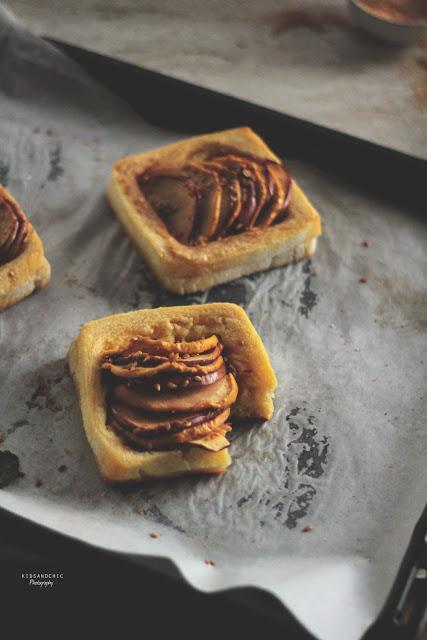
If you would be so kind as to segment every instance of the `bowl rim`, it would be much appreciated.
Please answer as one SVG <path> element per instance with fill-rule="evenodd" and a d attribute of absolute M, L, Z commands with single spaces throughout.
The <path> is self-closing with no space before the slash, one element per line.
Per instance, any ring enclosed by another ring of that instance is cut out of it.
<path fill-rule="evenodd" d="M 350 3 L 366 15 L 384 24 L 389 24 L 398 27 L 423 28 L 427 28 L 427 19 L 412 21 L 407 20 L 401 21 L 387 18 L 376 13 L 375 13 L 362 4 L 363 0 L 349 0 Z"/>

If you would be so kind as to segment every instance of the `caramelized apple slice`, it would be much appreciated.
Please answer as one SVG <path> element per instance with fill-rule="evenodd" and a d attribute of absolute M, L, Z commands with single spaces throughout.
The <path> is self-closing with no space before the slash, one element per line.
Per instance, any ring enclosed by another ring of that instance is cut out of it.
<path fill-rule="evenodd" d="M 144 437 L 152 435 L 163 435 L 167 433 L 174 433 L 190 427 L 193 427 L 212 420 L 218 416 L 222 411 L 221 410 L 201 411 L 196 412 L 192 411 L 182 415 L 175 416 L 169 412 L 155 415 L 141 411 L 118 402 L 112 402 L 110 409 L 110 413 L 113 419 L 117 422 L 125 429 L 129 431 L 138 433 Z"/>
<path fill-rule="evenodd" d="M 231 226 L 239 216 L 242 204 L 242 193 L 239 181 L 235 176 L 228 171 L 224 165 L 218 162 L 205 162 L 203 165 L 216 171 L 219 175 L 221 190 L 222 188 L 221 207 L 220 214 L 215 237 L 221 237 L 226 227 Z"/>
<path fill-rule="evenodd" d="M 14 239 L 18 230 L 19 223 L 13 211 L 5 203 L 0 203 L 0 251 L 7 251 Z"/>
<path fill-rule="evenodd" d="M 229 166 L 232 166 L 238 173 L 239 178 L 244 187 L 246 197 L 235 227 L 246 229 L 254 225 L 268 197 L 268 189 L 263 168 L 262 161 L 255 158 L 242 156 L 231 155 L 218 159 Z"/>
<path fill-rule="evenodd" d="M 211 385 L 188 390 L 170 391 L 164 385 L 165 391 L 158 392 L 140 389 L 136 390 L 122 384 L 117 385 L 114 390 L 114 399 L 130 407 L 150 412 L 168 412 L 185 413 L 219 409 L 223 409 L 230 406 L 236 401 L 238 390 L 236 382 L 232 374 L 228 374 L 219 381 Z"/>
<path fill-rule="evenodd" d="M 19 255 L 22 249 L 28 234 L 28 222 L 26 219 L 20 222 L 18 231 L 15 239 L 10 247 L 8 253 L 8 257 L 10 261 Z"/>
<path fill-rule="evenodd" d="M 190 163 L 186 166 L 185 170 L 197 186 L 200 195 L 198 203 L 195 222 L 192 233 L 192 241 L 196 243 L 209 241 L 216 231 L 220 216 L 222 191 L 220 185 L 218 174 L 214 171 L 209 169 L 198 163 Z"/>
<path fill-rule="evenodd" d="M 154 367 L 164 363 L 173 361 L 179 363 L 183 363 L 187 366 L 200 365 L 206 365 L 210 364 L 220 356 L 222 351 L 222 346 L 220 343 L 211 351 L 196 355 L 186 354 L 171 353 L 169 356 L 163 356 L 145 353 L 139 350 L 133 353 L 125 355 L 121 354 L 112 356 L 111 360 L 113 364 L 124 366 L 128 366 L 134 363 L 137 366 L 150 367 Z"/>
<path fill-rule="evenodd" d="M 131 344 L 123 353 L 130 353 L 134 350 L 140 349 L 149 354 L 157 354 L 163 356 L 171 353 L 184 354 L 200 354 L 213 349 L 217 346 L 219 341 L 216 335 L 210 337 L 194 341 L 186 342 L 171 342 L 160 339 L 155 339 L 144 336 L 136 337 L 132 340 Z"/>
<path fill-rule="evenodd" d="M 286 210 L 289 200 L 291 179 L 285 168 L 281 165 L 275 162 L 267 161 L 266 166 L 272 178 L 274 186 L 274 195 L 266 206 L 259 219 L 259 224 L 262 226 L 268 226 L 274 223 L 278 217 L 282 215 Z"/>
<path fill-rule="evenodd" d="M 221 164 L 228 173 L 236 178 L 239 182 L 242 198 L 241 206 L 239 211 L 239 215 L 227 224 L 226 228 L 229 229 L 241 230 L 249 225 L 249 223 L 257 208 L 257 191 L 256 182 L 257 180 L 253 164 L 247 158 L 230 155 L 217 158 L 216 161 Z"/>
<path fill-rule="evenodd" d="M 196 217 L 198 206 L 198 191 L 196 185 L 184 173 L 170 170 L 163 173 L 153 173 L 142 177 L 139 182 L 145 196 L 153 208 L 165 224 L 171 234 L 175 237 L 178 242 L 187 243 L 191 236 Z"/>
<path fill-rule="evenodd" d="M 153 391 L 161 391 L 175 389 L 188 389 L 197 388 L 213 384 L 223 378 L 226 374 L 226 368 L 224 366 L 216 371 L 203 375 L 195 375 L 183 373 L 176 375 L 170 375 L 168 374 L 152 378 L 133 381 L 126 383 L 137 390 L 141 388 L 147 389 Z"/>
<path fill-rule="evenodd" d="M 225 424 L 215 430 L 209 433 L 201 438 L 195 439 L 185 443 L 185 446 L 197 446 L 205 449 L 211 451 L 217 452 L 222 450 L 230 446 L 230 443 L 224 435 L 231 430 L 231 425 Z"/>
<path fill-rule="evenodd" d="M 177 372 L 200 375 L 204 375 L 220 369 L 224 364 L 222 355 L 210 364 L 204 365 L 200 365 L 186 366 L 183 362 L 171 361 L 166 362 L 153 367 L 140 367 L 133 364 L 123 366 L 115 365 L 110 362 L 106 362 L 101 365 L 101 368 L 108 370 L 115 376 L 125 378 L 152 378 L 162 373 L 173 372 Z"/>
<path fill-rule="evenodd" d="M 158 435 L 151 429 L 151 436 L 143 435 L 144 431 L 130 431 L 125 428 L 116 419 L 111 420 L 114 426 L 124 438 L 144 449 L 149 450 L 158 449 L 158 450 L 175 448 L 179 444 L 203 437 L 219 427 L 227 421 L 230 411 L 227 409 L 209 420 L 199 424 L 187 427 L 174 433 L 171 429 L 167 435 Z"/>

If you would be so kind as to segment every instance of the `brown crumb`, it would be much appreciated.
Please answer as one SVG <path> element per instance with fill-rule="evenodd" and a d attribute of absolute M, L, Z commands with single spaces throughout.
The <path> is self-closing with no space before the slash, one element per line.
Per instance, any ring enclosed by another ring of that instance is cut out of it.
<path fill-rule="evenodd" d="M 144 509 L 142 505 L 135 505 L 133 509 L 134 512 L 140 515 L 144 515 Z"/>
<path fill-rule="evenodd" d="M 311 525 L 305 525 L 303 529 L 301 530 L 304 532 L 312 532 L 313 530 L 313 526 Z"/>
<path fill-rule="evenodd" d="M 161 388 L 160 384 L 158 383 L 157 382 L 154 386 L 155 390 L 158 392 L 160 392 Z"/>
<path fill-rule="evenodd" d="M 12 269 L 8 271 L 8 276 L 9 278 L 13 278 L 15 277 L 15 273 Z"/>
<path fill-rule="evenodd" d="M 64 448 L 64 452 L 68 455 L 69 455 L 73 452 L 68 448 Z"/>
<path fill-rule="evenodd" d="M 40 127 L 36 127 L 33 129 L 33 133 L 40 133 L 41 130 Z"/>
<path fill-rule="evenodd" d="M 67 469 L 67 466 L 64 464 L 62 465 L 60 465 L 57 470 L 62 473 L 63 471 L 64 473 Z"/>
<path fill-rule="evenodd" d="M 363 277 L 359 278 L 359 283 L 363 283 L 363 284 L 367 283 L 367 279 L 366 277 Z"/>
<path fill-rule="evenodd" d="M 43 481 L 41 479 L 37 479 L 37 481 L 35 483 L 35 487 L 39 488 L 39 487 L 43 486 Z"/>
<path fill-rule="evenodd" d="M 205 561 L 204 559 L 204 563 L 209 566 L 215 566 L 216 563 L 212 560 L 210 560 L 206 559 Z"/>
<path fill-rule="evenodd" d="M 153 533 L 150 533 L 150 537 L 154 539 L 157 539 L 161 536 L 157 533 L 155 532 L 151 532 Z"/>
<path fill-rule="evenodd" d="M 367 240 L 365 240 L 362 242 L 362 246 L 366 248 L 370 247 L 369 246 L 369 241 Z"/>
<path fill-rule="evenodd" d="M 50 128 L 49 127 L 46 131 L 46 134 L 49 136 L 53 135 L 53 130 Z"/>

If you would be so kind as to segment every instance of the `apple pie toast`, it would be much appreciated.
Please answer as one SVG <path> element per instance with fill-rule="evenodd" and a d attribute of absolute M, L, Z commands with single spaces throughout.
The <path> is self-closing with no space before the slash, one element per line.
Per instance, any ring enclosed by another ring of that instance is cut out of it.
<path fill-rule="evenodd" d="M 279 159 L 252 129 L 242 128 L 199 136 L 171 145 L 124 158 L 114 164 L 108 188 L 107 196 L 119 220 L 154 274 L 165 289 L 182 294 L 205 290 L 213 286 L 259 271 L 286 264 L 313 254 L 321 229 L 320 216 Z"/>
<path fill-rule="evenodd" d="M 230 417 L 241 416 L 268 419 L 272 417 L 274 392 L 277 382 L 264 346 L 245 312 L 237 305 L 225 303 L 142 310 L 108 317 L 90 322 L 83 327 L 71 346 L 68 357 L 70 369 L 78 394 L 85 432 L 103 478 L 112 484 L 182 475 L 192 473 L 223 473 L 231 462 L 228 447 L 227 433 L 231 430 Z"/>
<path fill-rule="evenodd" d="M 44 255 L 43 245 L 41 240 L 34 228 L 29 222 L 22 209 L 15 199 L 4 187 L 0 185 L 0 312 L 12 306 L 31 294 L 36 289 L 46 286 L 50 280 L 50 266 Z"/>

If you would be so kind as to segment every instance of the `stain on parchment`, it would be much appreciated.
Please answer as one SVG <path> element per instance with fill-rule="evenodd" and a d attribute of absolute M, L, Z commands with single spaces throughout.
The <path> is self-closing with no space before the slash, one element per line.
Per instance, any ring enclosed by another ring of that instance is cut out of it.
<path fill-rule="evenodd" d="M 3 450 L 5 451 L 0 451 L 0 488 L 4 488 L 15 481 L 17 478 L 24 476 L 20 470 L 19 459 L 17 455 L 12 452 L 8 450 Z"/>
<path fill-rule="evenodd" d="M 50 377 L 38 376 L 35 388 L 29 399 L 25 404 L 30 411 L 34 409 L 38 410 L 47 409 L 55 413 L 62 411 L 63 407 L 57 403 L 56 395 L 53 391 L 53 387 L 58 383 Z"/>
<path fill-rule="evenodd" d="M 305 275 L 304 286 L 299 299 L 299 305 L 298 312 L 304 317 L 308 319 L 313 309 L 317 304 L 318 300 L 318 296 L 312 289 L 312 280 L 316 275 L 316 274 L 312 267 L 312 262 L 310 258 L 304 265 L 302 270 Z"/>
<path fill-rule="evenodd" d="M 207 299 L 206 301 L 210 303 L 217 302 L 228 302 L 243 306 L 248 303 L 248 288 L 246 287 L 244 282 L 238 280 L 226 284 L 213 287 L 208 293 Z"/>
<path fill-rule="evenodd" d="M 162 525 L 173 529 L 181 533 L 185 533 L 185 530 L 179 526 L 174 524 L 155 504 L 151 506 L 144 506 L 144 515 L 149 518 L 150 518 L 155 522 Z"/>
<path fill-rule="evenodd" d="M 9 436 L 19 429 L 26 427 L 31 424 L 31 414 L 35 411 L 48 411 L 54 414 L 62 412 L 64 408 L 58 401 L 58 393 L 56 388 L 63 380 L 68 373 L 62 362 L 61 366 L 52 371 L 51 375 L 37 375 L 33 381 L 28 384 L 31 391 L 29 396 L 25 403 L 26 409 L 25 416 L 12 422 L 6 432 L 6 436 Z"/>
<path fill-rule="evenodd" d="M 299 520 L 306 517 L 309 509 L 317 494 L 316 482 L 325 472 L 328 461 L 329 445 L 329 438 L 324 435 L 319 435 L 316 423 L 316 417 L 303 408 L 296 406 L 290 410 L 285 419 L 289 426 L 289 435 L 283 455 L 284 461 L 284 476 L 279 488 L 265 490 L 261 497 L 256 497 L 256 491 L 237 500 L 237 506 L 241 508 L 255 506 L 258 510 L 263 509 L 264 517 L 260 526 L 265 526 L 268 521 L 267 513 L 270 513 L 275 521 L 289 529 L 294 529 L 298 524 Z"/>
<path fill-rule="evenodd" d="M 47 181 L 54 182 L 61 177 L 64 173 L 64 169 L 62 163 L 62 149 L 60 143 L 55 144 L 50 146 L 49 151 L 49 172 L 47 177 Z"/>
<path fill-rule="evenodd" d="M 3 186 L 7 187 L 9 178 L 10 167 L 9 166 L 5 161 L 0 158 L 0 184 L 5 185 Z"/>

